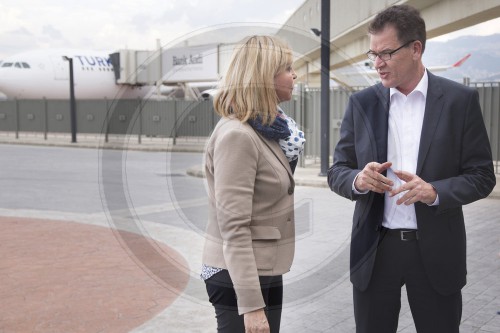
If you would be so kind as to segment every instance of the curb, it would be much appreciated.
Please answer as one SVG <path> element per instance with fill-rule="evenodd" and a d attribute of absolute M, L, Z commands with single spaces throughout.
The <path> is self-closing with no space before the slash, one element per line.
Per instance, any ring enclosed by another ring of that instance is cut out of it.
<path fill-rule="evenodd" d="M 132 144 L 107 142 L 109 143 L 93 143 L 79 142 L 75 143 L 67 142 L 54 142 L 46 141 L 48 142 L 30 141 L 8 140 L 0 140 L 0 144 L 34 146 L 57 147 L 73 148 L 96 149 L 123 150 L 157 152 L 177 152 L 200 153 L 204 153 L 204 145 L 194 145 L 180 144 L 174 145 L 170 143 L 163 145 L 148 146 L 148 144 L 142 144 L 134 143 Z"/>
<path fill-rule="evenodd" d="M 500 175 L 497 174 L 496 177 L 496 184 L 493 190 L 487 198 L 494 199 L 500 199 Z"/>
<path fill-rule="evenodd" d="M 294 178 L 296 186 L 304 186 L 324 188 L 330 188 L 326 180 L 326 177 L 312 176 L 313 173 L 312 170 L 317 170 L 310 168 L 297 168 Z M 194 166 L 186 170 L 187 175 L 200 178 L 205 178 L 205 174 L 204 170 L 202 166 Z M 500 199 L 500 175 L 496 175 L 496 184 L 493 190 L 487 198 L 492 199 Z M 304 176 L 302 173 L 307 170 L 310 170 L 311 176 Z M 316 172 L 319 173 L 319 170 Z"/>
<path fill-rule="evenodd" d="M 326 177 L 313 176 L 308 176 L 312 178 L 309 178 L 299 174 L 307 170 L 312 170 L 316 171 L 316 169 L 306 168 L 297 168 L 294 178 L 296 186 L 303 186 L 323 188 L 330 188 L 326 180 Z M 186 170 L 187 175 L 200 178 L 205 178 L 205 174 L 204 170 L 202 166 L 194 166 Z M 316 172 L 319 173 L 319 170 Z M 317 177 L 317 179 L 313 178 Z"/>

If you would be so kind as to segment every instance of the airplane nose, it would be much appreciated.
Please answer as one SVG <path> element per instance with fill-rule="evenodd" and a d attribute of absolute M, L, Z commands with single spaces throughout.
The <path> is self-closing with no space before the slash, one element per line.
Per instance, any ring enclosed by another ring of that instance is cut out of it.
<path fill-rule="evenodd" d="M 0 67 L 0 97 L 1 99 L 4 95 L 5 97 L 5 90 L 8 89 L 6 84 L 5 81 L 5 75 L 4 75 L 5 70 Z"/>

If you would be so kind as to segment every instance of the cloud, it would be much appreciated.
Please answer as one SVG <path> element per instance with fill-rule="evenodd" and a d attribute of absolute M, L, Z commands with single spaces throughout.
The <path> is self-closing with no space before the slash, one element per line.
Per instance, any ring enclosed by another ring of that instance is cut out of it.
<path fill-rule="evenodd" d="M 63 34 L 59 30 L 55 28 L 51 25 L 44 25 L 42 29 L 42 34 L 48 36 L 49 38 L 56 39 L 64 39 L 64 38 Z"/>
<path fill-rule="evenodd" d="M 161 39 L 163 44 L 175 43 L 184 37 L 203 32 L 209 28 L 217 29 L 221 25 L 245 22 L 262 22 L 280 24 L 305 0 L 274 1 L 264 0 L 145 0 L 141 1 L 123 0 L 109 0 L 104 2 L 96 0 L 87 0 L 83 2 L 69 2 L 61 0 L 47 0 L 43 2 L 32 0 L 16 0 L 7 6 L 0 4 L 0 58 L 6 55 L 16 53 L 23 49 L 46 47 L 64 47 L 87 48 L 106 50 L 115 50 L 120 48 L 153 49 L 156 45 L 156 39 Z M 13 32 L 20 27 L 24 27 L 29 34 L 25 35 Z"/>
<path fill-rule="evenodd" d="M 30 48 L 36 48 L 39 46 L 38 41 L 35 35 L 25 28 L 17 29 L 0 33 L 0 60 L 10 55 L 24 51 Z"/>

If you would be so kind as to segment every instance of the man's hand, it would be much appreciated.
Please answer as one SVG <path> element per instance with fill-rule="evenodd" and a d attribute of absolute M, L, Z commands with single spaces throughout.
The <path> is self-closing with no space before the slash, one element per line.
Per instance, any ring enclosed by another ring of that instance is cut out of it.
<path fill-rule="evenodd" d="M 264 309 L 261 309 L 250 312 L 244 314 L 244 319 L 245 333 L 269 333 L 270 331 L 269 322 L 268 324 L 267 318 L 265 314 Z"/>
<path fill-rule="evenodd" d="M 437 193 L 434 187 L 417 176 L 405 171 L 394 171 L 394 172 L 398 178 L 406 182 L 406 183 L 390 192 L 391 197 L 406 191 L 406 192 L 402 197 L 397 200 L 397 205 L 405 204 L 406 205 L 410 205 L 420 201 L 426 204 L 430 205 L 434 203 L 437 197 Z"/>
<path fill-rule="evenodd" d="M 365 192 L 369 190 L 379 193 L 383 193 L 392 190 L 393 182 L 389 179 L 381 174 L 381 173 L 391 167 L 392 163 L 390 162 L 386 162 L 382 164 L 375 162 L 369 162 L 364 168 L 358 175 L 354 184 L 355 188 L 360 192 Z"/>

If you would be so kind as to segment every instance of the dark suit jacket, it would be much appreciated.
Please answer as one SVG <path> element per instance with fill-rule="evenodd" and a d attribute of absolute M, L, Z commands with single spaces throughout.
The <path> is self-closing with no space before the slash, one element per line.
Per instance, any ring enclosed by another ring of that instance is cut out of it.
<path fill-rule="evenodd" d="M 480 108 L 477 91 L 449 80 L 435 76 L 428 72 L 428 89 L 416 171 L 418 176 L 435 187 L 439 196 L 440 205 L 432 207 L 422 203 L 415 204 L 419 237 L 418 243 L 426 272 L 434 289 L 445 296 L 458 291 L 466 284 L 466 236 L 462 206 L 489 195 L 496 181 L 493 169 L 491 150 Z M 366 290 L 371 277 L 384 211 L 384 195 L 373 192 L 362 195 L 353 194 L 352 187 L 354 177 L 370 162 L 387 162 L 388 113 L 390 104 L 389 89 L 378 84 L 351 95 L 340 131 L 341 138 L 334 151 L 334 162 L 328 173 L 328 181 L 331 189 L 340 195 L 356 201 L 351 239 L 351 282 L 360 290 Z"/>

